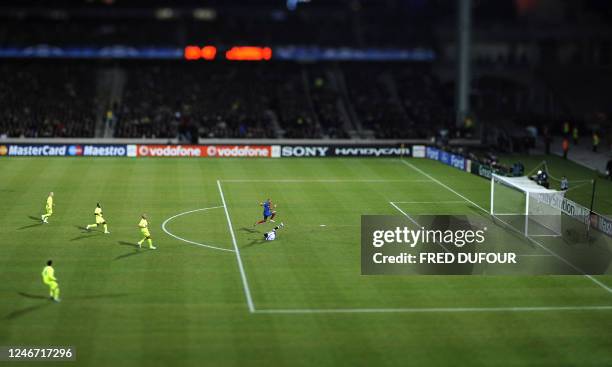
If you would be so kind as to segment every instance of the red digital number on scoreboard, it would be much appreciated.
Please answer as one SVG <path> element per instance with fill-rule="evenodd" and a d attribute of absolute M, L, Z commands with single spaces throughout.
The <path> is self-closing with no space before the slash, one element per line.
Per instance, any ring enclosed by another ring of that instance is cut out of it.
<path fill-rule="evenodd" d="M 187 60 L 197 60 L 201 59 L 208 60 L 214 60 L 216 56 L 217 50 L 216 46 L 205 46 L 201 48 L 199 46 L 191 45 L 185 47 L 184 52 L 184 58 Z"/>
<path fill-rule="evenodd" d="M 267 61 L 271 59 L 272 55 L 272 50 L 270 47 L 250 46 L 234 46 L 225 52 L 225 59 L 233 61 Z M 202 59 L 207 60 L 214 60 L 217 53 L 217 47 L 209 45 L 202 47 L 195 45 L 190 45 L 185 47 L 184 52 L 184 60 L 198 60 Z"/>

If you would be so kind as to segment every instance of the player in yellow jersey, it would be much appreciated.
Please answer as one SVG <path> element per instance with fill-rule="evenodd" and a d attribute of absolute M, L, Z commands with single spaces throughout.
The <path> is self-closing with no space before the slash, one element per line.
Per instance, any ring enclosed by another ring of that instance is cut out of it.
<path fill-rule="evenodd" d="M 48 223 L 48 219 L 53 213 L 53 209 L 54 205 L 53 200 L 54 193 L 50 192 L 46 202 L 45 210 L 45 214 L 41 215 L 41 219 L 44 223 Z"/>
<path fill-rule="evenodd" d="M 150 233 L 148 229 L 148 220 L 146 214 L 142 214 L 141 219 L 138 225 L 140 229 L 143 236 L 144 236 L 138 243 L 139 249 L 142 245 L 142 244 L 145 240 L 148 242 L 150 250 L 151 249 L 155 249 L 157 248 L 153 245 Z"/>
<path fill-rule="evenodd" d="M 109 233 L 107 224 L 104 218 L 103 219 L 103 215 L 101 207 L 99 203 L 97 203 L 96 208 L 94 211 L 94 214 L 96 223 L 94 224 L 90 224 L 86 226 L 86 230 L 90 230 L 90 228 L 96 227 L 102 225 L 104 229 L 104 233 L 107 234 L 111 234 Z"/>
<path fill-rule="evenodd" d="M 43 269 L 42 273 L 42 277 L 43 283 L 49 287 L 49 293 L 52 300 L 56 302 L 60 302 L 60 297 L 59 299 L 60 291 L 57 279 L 54 274 L 54 270 L 52 266 L 52 260 L 47 260 L 47 266 Z"/>

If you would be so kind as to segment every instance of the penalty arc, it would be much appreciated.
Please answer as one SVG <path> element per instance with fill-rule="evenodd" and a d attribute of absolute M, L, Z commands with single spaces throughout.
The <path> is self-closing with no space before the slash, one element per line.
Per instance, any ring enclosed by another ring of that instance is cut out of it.
<path fill-rule="evenodd" d="M 202 247 L 208 248 L 214 250 L 230 252 L 236 252 L 232 249 L 228 249 L 212 245 L 189 240 L 176 235 L 172 233 L 166 228 L 168 223 L 177 218 L 186 215 L 197 212 L 223 208 L 223 206 L 214 206 L 216 207 L 211 207 L 196 209 L 188 211 L 183 212 L 170 217 L 163 222 L 161 227 L 164 232 L 170 236 L 181 241 Z"/>

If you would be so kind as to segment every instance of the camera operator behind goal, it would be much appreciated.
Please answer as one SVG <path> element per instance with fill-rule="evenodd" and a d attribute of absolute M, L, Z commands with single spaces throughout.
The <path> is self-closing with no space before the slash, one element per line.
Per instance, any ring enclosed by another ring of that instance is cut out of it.
<path fill-rule="evenodd" d="M 534 180 L 539 185 L 544 187 L 548 189 L 550 186 L 548 179 L 548 175 L 546 171 L 540 170 L 538 170 L 536 175 L 530 177 L 530 179 Z"/>

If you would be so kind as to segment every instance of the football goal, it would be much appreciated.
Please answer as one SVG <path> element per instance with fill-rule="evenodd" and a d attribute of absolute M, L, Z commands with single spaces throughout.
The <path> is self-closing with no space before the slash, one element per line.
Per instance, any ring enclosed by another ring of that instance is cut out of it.
<path fill-rule="evenodd" d="M 526 176 L 518 177 L 507 177 L 493 174 L 491 179 L 490 206 L 490 215 L 526 236 L 562 236 L 564 224 L 570 216 L 588 231 L 589 219 L 589 210 L 565 198 L 565 191 L 560 191 L 544 188 Z"/>

